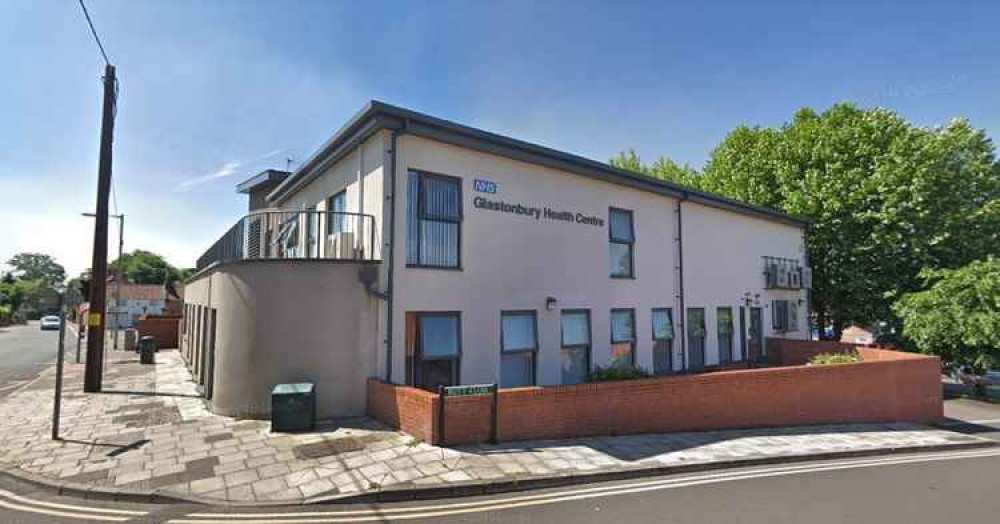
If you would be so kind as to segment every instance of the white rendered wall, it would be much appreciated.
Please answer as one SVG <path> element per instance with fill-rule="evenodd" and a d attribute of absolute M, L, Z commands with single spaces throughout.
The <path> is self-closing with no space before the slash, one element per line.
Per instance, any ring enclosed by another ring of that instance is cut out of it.
<path fill-rule="evenodd" d="M 397 174 L 393 381 L 405 382 L 405 312 L 462 311 L 462 383 L 497 382 L 500 376 L 500 311 L 531 309 L 537 312 L 539 339 L 538 384 L 560 383 L 560 309 L 589 309 L 591 313 L 592 365 L 607 365 L 610 361 L 610 309 L 635 308 L 638 365 L 652 369 L 651 308 L 672 307 L 676 335 L 683 334 L 676 282 L 675 199 L 405 134 L 400 140 Z M 777 256 L 803 260 L 801 228 L 686 202 L 683 207 L 686 306 L 706 308 L 706 365 L 718 363 L 715 336 L 715 307 L 729 305 L 734 308 L 734 328 L 738 329 L 738 300 L 745 291 L 761 292 L 765 333 L 770 335 L 769 296 L 762 291 L 761 256 Z M 406 174 L 410 168 L 463 178 L 462 271 L 405 267 L 406 204 Z M 608 256 L 608 206 L 633 210 L 636 238 L 634 279 L 610 279 Z M 535 207 L 548 207 L 602 217 L 604 226 L 562 222 L 475 208 L 472 201 L 477 196 Z M 497 194 L 478 193 L 472 189 L 475 177 L 499 184 Z M 674 339 L 674 368 L 680 368 L 681 340 Z M 557 310 L 547 312 L 544 301 L 550 296 L 557 298 Z M 805 337 L 805 307 L 800 307 L 800 337 Z M 734 337 L 734 356 L 738 349 L 738 337 Z"/>

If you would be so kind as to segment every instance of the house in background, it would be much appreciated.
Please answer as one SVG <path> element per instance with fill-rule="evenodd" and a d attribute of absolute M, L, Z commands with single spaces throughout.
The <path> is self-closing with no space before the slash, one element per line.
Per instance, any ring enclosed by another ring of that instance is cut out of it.
<path fill-rule="evenodd" d="M 167 295 L 164 284 L 135 284 L 126 280 L 122 283 L 119 296 L 116 282 L 112 276 L 107 283 L 106 291 L 107 317 L 106 327 L 112 329 L 116 327 L 120 329 L 135 327 L 140 317 L 144 315 L 160 315 L 164 314 L 167 302 Z"/>

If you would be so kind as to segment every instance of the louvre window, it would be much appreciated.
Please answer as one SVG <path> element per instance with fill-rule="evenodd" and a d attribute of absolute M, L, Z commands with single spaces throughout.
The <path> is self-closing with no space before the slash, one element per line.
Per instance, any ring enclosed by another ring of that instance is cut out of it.
<path fill-rule="evenodd" d="M 535 365 L 538 346 L 537 341 L 537 333 L 536 316 L 534 311 L 519 311 L 515 312 L 502 312 L 501 317 L 501 377 L 500 386 L 505 388 L 529 386 L 535 384 Z"/>
<path fill-rule="evenodd" d="M 459 384 L 459 376 L 461 349 L 460 313 L 406 313 L 407 382 L 418 387 L 434 390 L 441 386 L 450 386 Z"/>
<path fill-rule="evenodd" d="M 566 384 L 574 384 L 586 382 L 590 371 L 591 335 L 589 310 L 564 310 L 561 314 L 561 383 Z"/>
<path fill-rule="evenodd" d="M 772 327 L 775 332 L 787 332 L 789 329 L 789 300 L 772 300 Z"/>
<path fill-rule="evenodd" d="M 611 313 L 611 358 L 613 366 L 635 366 L 635 343 L 636 339 L 635 320 L 635 314 L 633 309 L 613 309 Z"/>
<path fill-rule="evenodd" d="M 667 374 L 673 372 L 673 347 L 674 333 L 672 317 L 672 310 L 669 308 L 658 308 L 652 310 L 652 335 L 654 344 L 653 348 L 654 366 L 654 373 L 659 374 Z"/>
<path fill-rule="evenodd" d="M 408 176 L 407 187 L 407 244 L 406 249 L 407 265 L 420 267 L 460 268 L 461 208 L 461 196 L 460 179 L 456 178 L 411 171 Z"/>
<path fill-rule="evenodd" d="M 732 362 L 733 336 L 733 316 L 731 307 L 719 307 L 717 310 L 717 338 L 720 364 L 726 364 Z"/>

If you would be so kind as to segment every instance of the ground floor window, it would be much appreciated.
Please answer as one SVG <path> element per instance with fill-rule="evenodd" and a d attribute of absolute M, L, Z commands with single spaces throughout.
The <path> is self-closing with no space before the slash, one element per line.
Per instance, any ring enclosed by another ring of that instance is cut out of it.
<path fill-rule="evenodd" d="M 705 308 L 687 308 L 687 319 L 686 325 L 688 345 L 688 369 L 695 371 L 702 370 L 705 365 L 705 345 L 706 333 Z"/>
<path fill-rule="evenodd" d="M 613 366 L 635 366 L 635 345 L 636 337 L 634 309 L 612 309 L 611 314 L 611 360 Z"/>
<path fill-rule="evenodd" d="M 501 372 L 500 387 L 508 388 L 535 385 L 535 377 L 536 357 L 538 348 L 536 315 L 534 311 L 509 311 L 501 313 Z"/>
<path fill-rule="evenodd" d="M 586 382 L 590 371 L 591 334 L 589 310 L 563 310 L 561 314 L 561 346 L 560 350 L 561 368 L 561 384 L 576 384 Z"/>
<path fill-rule="evenodd" d="M 732 360 L 733 332 L 733 316 L 731 307 L 719 307 L 716 314 L 717 326 L 717 336 L 719 356 L 719 364 L 729 364 Z"/>
<path fill-rule="evenodd" d="M 674 334 L 672 318 L 672 312 L 670 308 L 657 308 L 652 310 L 652 334 L 654 345 L 653 349 L 654 371 L 655 374 L 667 374 L 673 371 L 672 355 Z"/>
<path fill-rule="evenodd" d="M 459 375 L 461 350 L 460 321 L 460 314 L 456 312 L 422 312 L 406 314 L 406 341 L 407 383 L 422 388 L 434 390 L 441 386 L 452 386 L 460 383 Z"/>

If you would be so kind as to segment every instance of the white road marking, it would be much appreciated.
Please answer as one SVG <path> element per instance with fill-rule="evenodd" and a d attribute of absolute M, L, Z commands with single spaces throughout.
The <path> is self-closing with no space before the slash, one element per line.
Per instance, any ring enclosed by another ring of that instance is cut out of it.
<path fill-rule="evenodd" d="M 996 456 L 1000 456 L 1000 450 L 982 450 L 967 452 L 944 453 L 877 459 L 867 459 L 835 462 L 817 465 L 811 464 L 706 474 L 673 479 L 664 479 L 613 486 L 579 489 L 546 494 L 510 497 L 505 499 L 403 508 L 389 508 L 369 510 L 289 513 L 196 513 L 185 518 L 169 520 L 170 524 L 273 524 L 277 518 L 283 524 L 312 524 L 362 522 L 430 518 L 509 509 L 585 499 L 598 498 L 656 490 L 671 489 L 742 480 L 819 472 L 914 463 Z"/>
<path fill-rule="evenodd" d="M 0 507 L 7 509 L 24 513 L 38 514 L 66 518 L 76 520 L 86 520 L 120 522 L 129 521 L 132 517 L 126 516 L 113 516 L 98 514 L 94 514 L 49 510 L 13 503 L 0 499 Z"/>
<path fill-rule="evenodd" d="M 943 426 L 956 426 L 972 424 L 976 424 L 980 425 L 985 424 L 991 424 L 1000 423 L 1000 418 L 995 419 L 975 420 L 965 421 L 967 420 L 956 420 L 952 421 L 944 422 L 939 425 Z"/>
<path fill-rule="evenodd" d="M 107 508 L 97 508 L 66 504 L 37 500 L 26 497 L 7 491 L 0 489 L 0 498 L 4 498 L 23 503 L 64 510 L 123 515 L 138 516 L 145 515 L 149 512 L 136 510 L 122 510 Z"/>

